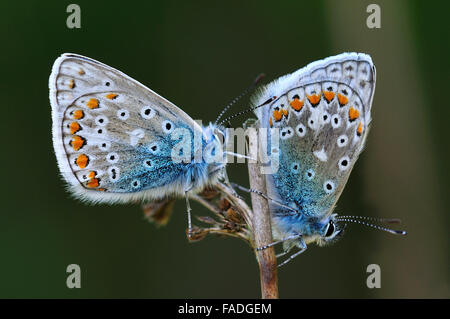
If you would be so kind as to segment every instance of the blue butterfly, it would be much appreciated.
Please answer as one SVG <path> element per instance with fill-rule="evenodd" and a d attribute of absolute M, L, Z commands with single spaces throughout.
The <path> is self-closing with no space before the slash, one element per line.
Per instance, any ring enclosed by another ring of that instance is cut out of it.
<path fill-rule="evenodd" d="M 263 249 L 283 242 L 283 256 L 296 246 L 299 250 L 280 265 L 281 266 L 306 250 L 308 243 L 323 245 L 333 242 L 342 235 L 343 223 L 348 222 L 356 222 L 398 234 L 406 233 L 366 223 L 363 219 L 371 218 L 356 216 L 338 216 L 332 212 L 356 161 L 364 146 L 371 120 L 371 108 L 375 90 L 376 76 L 375 67 L 369 55 L 360 53 L 345 53 L 315 62 L 293 73 L 282 77 L 264 87 L 254 98 L 253 104 L 260 126 L 269 130 L 267 137 L 268 150 L 271 150 L 271 137 L 276 131 L 279 135 L 279 167 L 277 171 L 266 175 L 267 195 L 271 200 L 270 204 L 274 242 L 258 249 Z"/>
<path fill-rule="evenodd" d="M 199 192 L 206 186 L 215 184 L 225 173 L 225 156 L 226 152 L 222 152 L 221 141 L 225 133 L 221 127 L 215 124 L 203 127 L 198 124 L 181 109 L 130 77 L 115 69 L 92 59 L 74 54 L 64 54 L 55 61 L 49 81 L 53 126 L 53 139 L 54 149 L 61 174 L 68 184 L 71 192 L 80 199 L 96 203 L 109 203 L 154 200 L 166 197 L 185 196 L 187 201 L 189 234 L 191 230 L 190 208 L 187 194 Z"/>

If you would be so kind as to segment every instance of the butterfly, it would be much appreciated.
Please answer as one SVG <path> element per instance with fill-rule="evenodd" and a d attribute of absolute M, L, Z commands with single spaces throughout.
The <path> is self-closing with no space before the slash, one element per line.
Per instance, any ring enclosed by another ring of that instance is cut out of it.
<path fill-rule="evenodd" d="M 191 229 L 190 208 L 188 198 L 188 193 L 197 193 L 207 186 L 216 184 L 225 173 L 225 156 L 222 152 L 220 139 L 225 133 L 220 125 L 212 124 L 205 127 L 201 126 L 179 108 L 140 83 L 115 69 L 92 59 L 77 54 L 64 54 L 54 62 L 49 80 L 50 98 L 52 113 L 52 128 L 54 149 L 61 174 L 69 186 L 70 191 L 77 197 L 83 200 L 96 203 L 109 203 L 159 200 L 163 198 L 185 196 L 187 204 L 189 233 Z"/>
<path fill-rule="evenodd" d="M 375 90 L 376 78 L 376 69 L 369 55 L 361 53 L 345 53 L 314 62 L 294 73 L 283 76 L 264 87 L 254 98 L 253 103 L 260 126 L 269 129 L 266 141 L 270 151 L 271 136 L 276 129 L 279 136 L 279 167 L 277 171 L 266 175 L 267 195 L 271 199 L 270 206 L 274 242 L 258 249 L 263 249 L 283 242 L 283 252 L 278 257 L 286 254 L 294 247 L 300 249 L 279 265 L 281 266 L 305 251 L 309 243 L 316 243 L 321 246 L 334 241 L 341 236 L 345 222 L 356 222 L 398 234 L 405 233 L 366 223 L 364 219 L 372 219 L 364 216 L 339 216 L 332 212 L 343 190 L 352 169 L 365 144 L 371 121 L 371 108 Z M 388 222 L 395 220 L 377 219 Z"/>

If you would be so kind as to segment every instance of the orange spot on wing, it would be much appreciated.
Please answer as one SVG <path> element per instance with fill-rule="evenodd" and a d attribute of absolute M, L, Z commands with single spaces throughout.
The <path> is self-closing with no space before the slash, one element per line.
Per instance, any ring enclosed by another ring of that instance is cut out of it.
<path fill-rule="evenodd" d="M 349 110 L 349 120 L 352 121 L 353 121 L 358 118 L 360 114 L 358 110 L 352 107 L 350 107 Z"/>
<path fill-rule="evenodd" d="M 72 139 L 70 143 L 74 151 L 78 151 L 79 150 L 86 144 L 86 140 L 82 137 L 75 135 Z"/>
<path fill-rule="evenodd" d="M 338 100 L 340 105 L 343 106 L 347 104 L 348 102 L 348 98 L 345 96 L 339 93 L 337 94 L 338 96 Z"/>
<path fill-rule="evenodd" d="M 101 191 L 105 191 L 108 189 L 104 188 L 99 188 L 96 190 Z"/>
<path fill-rule="evenodd" d="M 80 130 L 81 130 L 81 128 L 79 124 L 77 123 L 79 122 L 72 122 L 70 125 L 70 130 L 71 134 L 74 134 Z"/>
<path fill-rule="evenodd" d="M 74 110 L 72 114 L 74 119 L 78 120 L 83 118 L 84 116 L 84 112 L 81 110 Z"/>
<path fill-rule="evenodd" d="M 70 89 L 73 89 L 75 87 L 75 83 L 73 79 L 71 79 L 70 81 L 69 79 L 69 84 L 68 85 Z"/>
<path fill-rule="evenodd" d="M 106 95 L 106 98 L 113 100 L 114 99 L 119 95 L 114 93 L 110 93 Z"/>
<path fill-rule="evenodd" d="M 98 178 L 92 178 L 88 181 L 87 186 L 90 188 L 95 188 L 99 186 L 100 184 L 99 185 L 100 179 Z"/>
<path fill-rule="evenodd" d="M 88 165 L 89 161 L 88 155 L 82 154 L 76 158 L 75 163 L 77 166 L 83 169 L 84 168 Z"/>
<path fill-rule="evenodd" d="M 290 106 L 296 111 L 300 111 L 302 108 L 304 104 L 304 101 L 302 100 L 297 99 L 299 98 L 294 98 L 294 100 L 290 102 Z"/>
<path fill-rule="evenodd" d="M 87 106 L 91 109 L 94 109 L 99 107 L 99 103 L 98 99 L 92 98 L 87 102 Z"/>
<path fill-rule="evenodd" d="M 287 119 L 288 115 L 288 110 L 282 109 L 283 114 Z"/>
<path fill-rule="evenodd" d="M 357 134 L 359 137 L 362 133 L 363 129 L 362 122 L 360 122 L 357 129 Z"/>
<path fill-rule="evenodd" d="M 311 95 L 307 95 L 307 97 L 312 106 L 316 106 L 320 101 L 321 95 L 319 94 L 315 94 Z"/>
<path fill-rule="evenodd" d="M 335 93 L 331 91 L 325 91 L 323 92 L 324 96 L 328 102 L 331 102 L 332 98 L 333 99 L 335 95 Z"/>
<path fill-rule="evenodd" d="M 281 120 L 283 116 L 283 113 L 281 111 L 275 110 L 274 109 L 273 116 L 273 117 L 275 120 L 277 122 Z"/>
<path fill-rule="evenodd" d="M 87 182 L 87 187 L 91 188 L 95 188 L 99 186 L 100 179 L 95 177 L 97 173 L 96 171 L 90 171 L 88 175 L 89 179 L 88 184 Z"/>
<path fill-rule="evenodd" d="M 273 127 L 273 121 L 271 116 L 269 120 L 270 127 Z"/>
<path fill-rule="evenodd" d="M 80 75 L 84 75 L 85 73 L 86 72 L 82 69 L 80 69 L 78 73 Z"/>

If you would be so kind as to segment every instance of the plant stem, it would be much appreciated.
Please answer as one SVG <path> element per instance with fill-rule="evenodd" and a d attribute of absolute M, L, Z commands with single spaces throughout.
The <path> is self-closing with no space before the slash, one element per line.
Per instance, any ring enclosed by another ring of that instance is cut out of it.
<path fill-rule="evenodd" d="M 253 216 L 252 225 L 253 229 L 255 250 L 260 272 L 261 293 L 263 299 L 278 299 L 278 289 L 277 266 L 274 248 L 272 247 L 263 250 L 257 251 L 255 247 L 261 247 L 272 242 L 271 220 L 268 202 L 265 198 L 255 193 L 251 193 Z M 265 176 L 261 174 L 259 163 L 248 163 L 250 186 L 251 188 L 260 191 L 267 195 L 266 187 Z M 252 143 L 257 143 L 257 137 L 249 139 L 249 145 L 251 150 Z"/>

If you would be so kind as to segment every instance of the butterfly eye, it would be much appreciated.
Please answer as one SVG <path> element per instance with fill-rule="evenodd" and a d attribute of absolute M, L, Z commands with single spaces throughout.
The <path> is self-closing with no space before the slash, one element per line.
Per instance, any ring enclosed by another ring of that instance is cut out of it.
<path fill-rule="evenodd" d="M 155 111 L 151 108 L 147 106 L 144 106 L 141 110 L 140 115 L 145 119 L 150 119 L 154 117 L 155 113 Z"/>
<path fill-rule="evenodd" d="M 129 118 L 129 111 L 124 109 L 121 109 L 117 111 L 117 116 L 119 119 L 124 121 L 125 120 Z"/>
<path fill-rule="evenodd" d="M 346 135 L 342 135 L 338 137 L 337 142 L 338 147 L 343 147 L 347 145 L 348 141 L 348 137 Z"/>
<path fill-rule="evenodd" d="M 344 171 L 348 169 L 350 161 L 348 156 L 344 156 L 346 157 L 341 158 L 338 163 L 338 164 L 340 171 Z"/>
<path fill-rule="evenodd" d="M 333 222 L 331 220 L 328 225 L 327 231 L 326 232 L 325 237 L 329 237 L 333 235 L 335 230 L 335 226 Z"/>
<path fill-rule="evenodd" d="M 335 187 L 334 183 L 332 181 L 328 180 L 327 182 L 326 180 L 323 186 L 324 190 L 327 194 L 331 194 L 334 191 Z"/>
<path fill-rule="evenodd" d="M 306 134 L 306 127 L 302 124 L 298 124 L 296 128 L 296 132 L 299 137 L 304 137 Z"/>
<path fill-rule="evenodd" d="M 311 169 L 310 169 L 306 171 L 305 176 L 308 181 L 310 181 L 314 178 L 315 174 L 315 172 Z"/>

